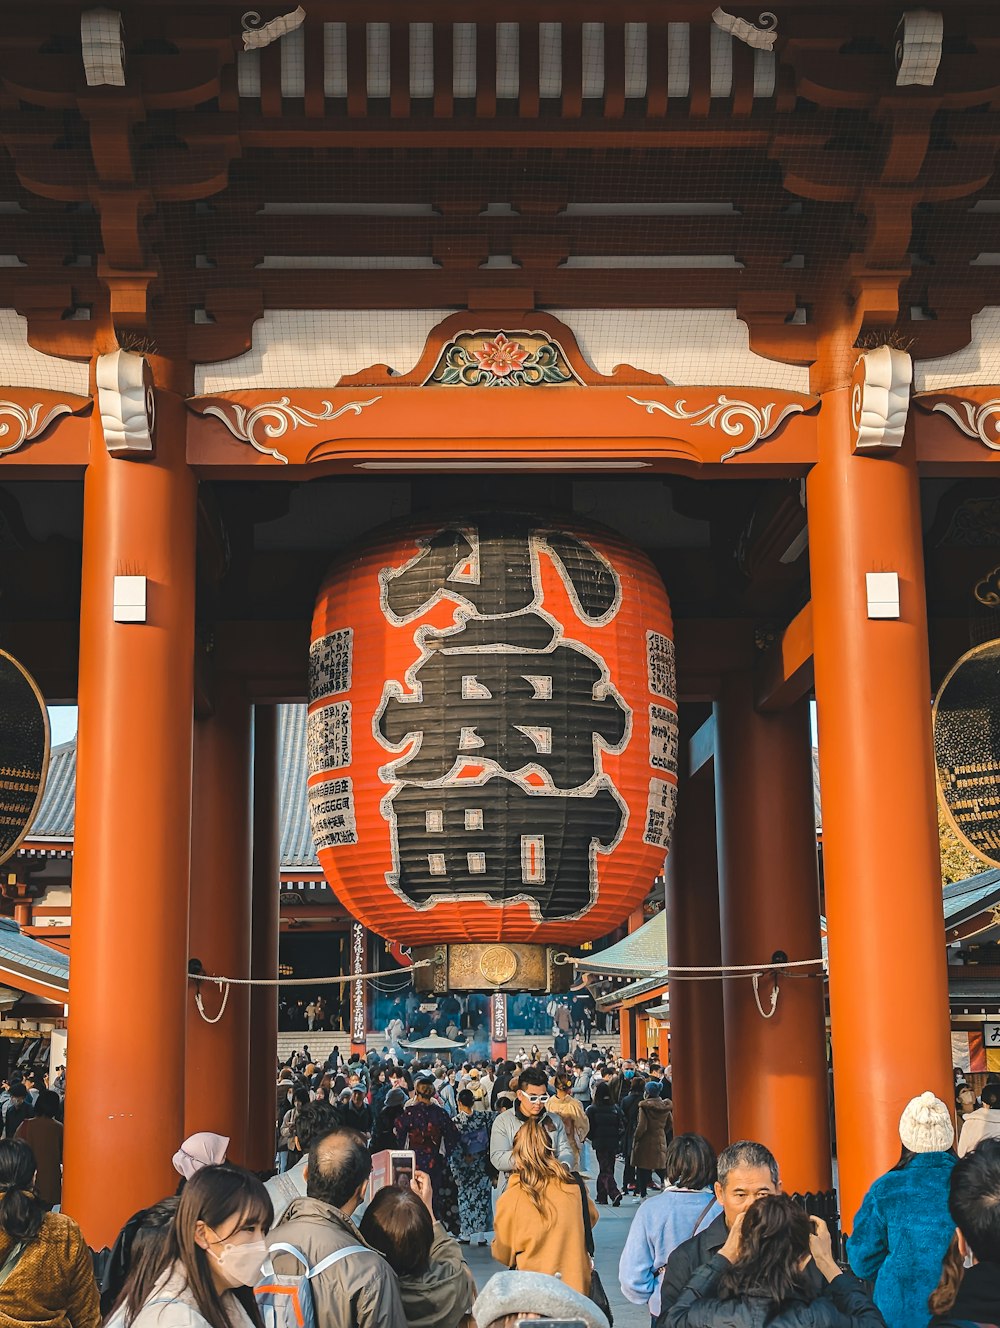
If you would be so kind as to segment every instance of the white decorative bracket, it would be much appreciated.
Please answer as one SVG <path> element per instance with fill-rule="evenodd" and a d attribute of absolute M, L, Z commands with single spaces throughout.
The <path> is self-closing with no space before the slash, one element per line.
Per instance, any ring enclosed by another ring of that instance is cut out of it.
<path fill-rule="evenodd" d="M 64 414 L 72 414 L 79 408 L 66 403 L 58 403 L 47 408 L 45 403 L 36 403 L 29 407 L 7 400 L 0 400 L 0 457 L 14 452 L 25 443 L 41 435 L 54 419 Z"/>
<path fill-rule="evenodd" d="M 739 438 L 740 442 L 721 457 L 722 462 L 751 449 L 774 433 L 785 419 L 793 414 L 803 412 L 805 407 L 799 402 L 788 403 L 774 415 L 778 403 L 771 402 L 761 406 L 720 394 L 713 404 L 688 411 L 684 399 L 679 399 L 671 406 L 657 400 L 641 400 L 630 396 L 629 400 L 645 408 L 647 414 L 661 412 L 676 420 L 688 423 L 695 427 L 706 426 L 717 428 L 730 437 Z"/>
<path fill-rule="evenodd" d="M 119 11 L 106 8 L 96 8 L 83 11 L 81 15 L 81 32 L 82 54 L 87 85 L 91 87 L 98 86 L 125 86 L 126 82 L 122 16 Z"/>
<path fill-rule="evenodd" d="M 260 435 L 270 439 L 282 437 L 290 428 L 294 430 L 300 427 L 315 428 L 318 423 L 332 421 L 346 413 L 361 414 L 363 410 L 381 400 L 378 396 L 369 400 L 349 402 L 335 410 L 331 401 L 322 401 L 322 412 L 312 412 L 302 407 L 293 406 L 289 397 L 283 396 L 276 401 L 263 403 L 251 408 L 235 402 L 205 407 L 202 413 L 219 419 L 234 437 L 282 464 L 288 464 L 288 458 L 275 448 L 267 446 Z"/>
<path fill-rule="evenodd" d="M 153 453 L 155 434 L 155 395 L 152 374 L 147 361 L 140 355 L 123 349 L 98 356 L 96 375 L 99 411 L 107 450 L 113 454 L 146 455 Z"/>
<path fill-rule="evenodd" d="M 851 386 L 851 412 L 853 436 L 853 451 L 868 454 L 891 451 L 901 446 L 907 420 L 913 374 L 912 360 L 906 352 L 886 346 L 862 353 L 855 364 Z"/>
<path fill-rule="evenodd" d="M 716 26 L 755 49 L 772 50 L 777 37 L 777 16 L 769 11 L 762 12 L 758 18 L 758 25 L 733 15 L 719 7 L 712 12 L 712 19 Z"/>
<path fill-rule="evenodd" d="M 941 60 L 943 47 L 943 14 L 922 8 L 904 12 L 896 31 L 895 52 L 897 86 L 933 86 Z"/>
<path fill-rule="evenodd" d="M 263 24 L 261 14 L 256 11 L 249 11 L 243 15 L 242 21 L 244 50 L 258 49 L 269 45 L 301 26 L 307 14 L 300 4 L 294 11 Z"/>

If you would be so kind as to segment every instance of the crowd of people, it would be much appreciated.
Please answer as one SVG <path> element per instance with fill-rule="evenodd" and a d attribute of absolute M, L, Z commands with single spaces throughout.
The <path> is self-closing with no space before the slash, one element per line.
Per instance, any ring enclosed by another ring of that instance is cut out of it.
<path fill-rule="evenodd" d="M 71 1216 L 59 1212 L 59 1165 L 50 1168 L 50 1139 L 60 1130 L 61 1096 L 43 1082 L 4 1081 L 0 1111 L 13 1127 L 0 1142 L 0 1324 L 17 1328 L 302 1328 L 513 1328 L 522 1321 L 551 1316 L 588 1328 L 610 1328 L 611 1306 L 593 1260 L 601 1206 L 637 1203 L 617 1269 L 622 1297 L 648 1312 L 651 1328 L 962 1328 L 1000 1323 L 1000 1084 L 986 1083 L 980 1097 L 957 1082 L 955 1109 L 926 1092 L 909 1102 L 899 1122 L 900 1161 L 873 1183 L 853 1221 L 843 1258 L 826 1224 L 782 1191 L 779 1159 L 759 1141 L 737 1140 L 716 1154 L 704 1136 L 673 1131 L 671 1075 L 655 1058 L 630 1062 L 610 1055 L 592 1064 L 547 1055 L 460 1066 L 354 1057 L 316 1065 L 305 1047 L 277 1072 L 275 1107 L 276 1172 L 265 1180 L 227 1161 L 228 1138 L 207 1131 L 185 1139 L 172 1158 L 178 1191 L 129 1218 L 111 1249 L 95 1260 Z M 463 1246 L 487 1244 L 504 1270 L 477 1288 Z M 385 1174 L 386 1149 L 408 1160 L 402 1175 Z"/>

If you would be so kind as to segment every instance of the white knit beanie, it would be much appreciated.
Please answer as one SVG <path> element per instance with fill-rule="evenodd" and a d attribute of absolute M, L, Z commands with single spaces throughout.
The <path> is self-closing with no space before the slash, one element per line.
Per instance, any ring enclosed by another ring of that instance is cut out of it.
<path fill-rule="evenodd" d="M 954 1139 L 954 1126 L 950 1112 L 946 1104 L 928 1091 L 912 1099 L 905 1108 L 900 1118 L 899 1133 L 902 1144 L 913 1153 L 927 1153 L 947 1150 L 952 1146 Z"/>

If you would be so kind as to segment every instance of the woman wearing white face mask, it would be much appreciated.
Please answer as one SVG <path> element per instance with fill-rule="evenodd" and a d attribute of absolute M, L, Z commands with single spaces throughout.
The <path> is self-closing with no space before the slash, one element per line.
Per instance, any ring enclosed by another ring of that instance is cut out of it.
<path fill-rule="evenodd" d="M 183 1191 L 168 1238 L 139 1259 L 105 1328 L 262 1328 L 252 1290 L 268 1252 L 264 1238 L 272 1221 L 272 1205 L 264 1185 L 248 1171 L 232 1166 L 207 1166 L 189 1180 Z"/>

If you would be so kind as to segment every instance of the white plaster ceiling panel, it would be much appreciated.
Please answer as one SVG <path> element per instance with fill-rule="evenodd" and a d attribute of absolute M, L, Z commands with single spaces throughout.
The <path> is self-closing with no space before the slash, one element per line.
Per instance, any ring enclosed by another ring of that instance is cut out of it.
<path fill-rule="evenodd" d="M 759 355 L 750 350 L 748 329 L 733 310 L 643 310 L 627 311 L 551 309 L 550 313 L 571 328 L 587 361 L 599 374 L 610 375 L 619 363 L 664 376 L 665 381 L 679 385 L 738 385 L 774 388 L 805 393 L 809 392 L 809 370 L 805 367 L 785 364 Z"/>
<path fill-rule="evenodd" d="M 972 339 L 967 346 L 945 357 L 914 361 L 914 390 L 918 392 L 945 390 L 949 387 L 963 385 L 986 385 L 1000 382 L 1000 306 L 986 306 L 972 320 Z"/>
<path fill-rule="evenodd" d="M 449 309 L 414 310 L 268 311 L 254 324 L 252 349 L 235 359 L 196 366 L 195 392 L 201 394 L 270 387 L 333 387 L 341 378 L 378 363 L 388 364 L 398 375 L 407 373 L 417 364 L 431 330 L 453 311 Z"/>
<path fill-rule="evenodd" d="M 89 364 L 48 355 L 38 351 L 27 343 L 27 320 L 12 309 L 0 309 L 0 386 L 27 386 L 71 393 L 82 396 L 89 395 Z"/>

